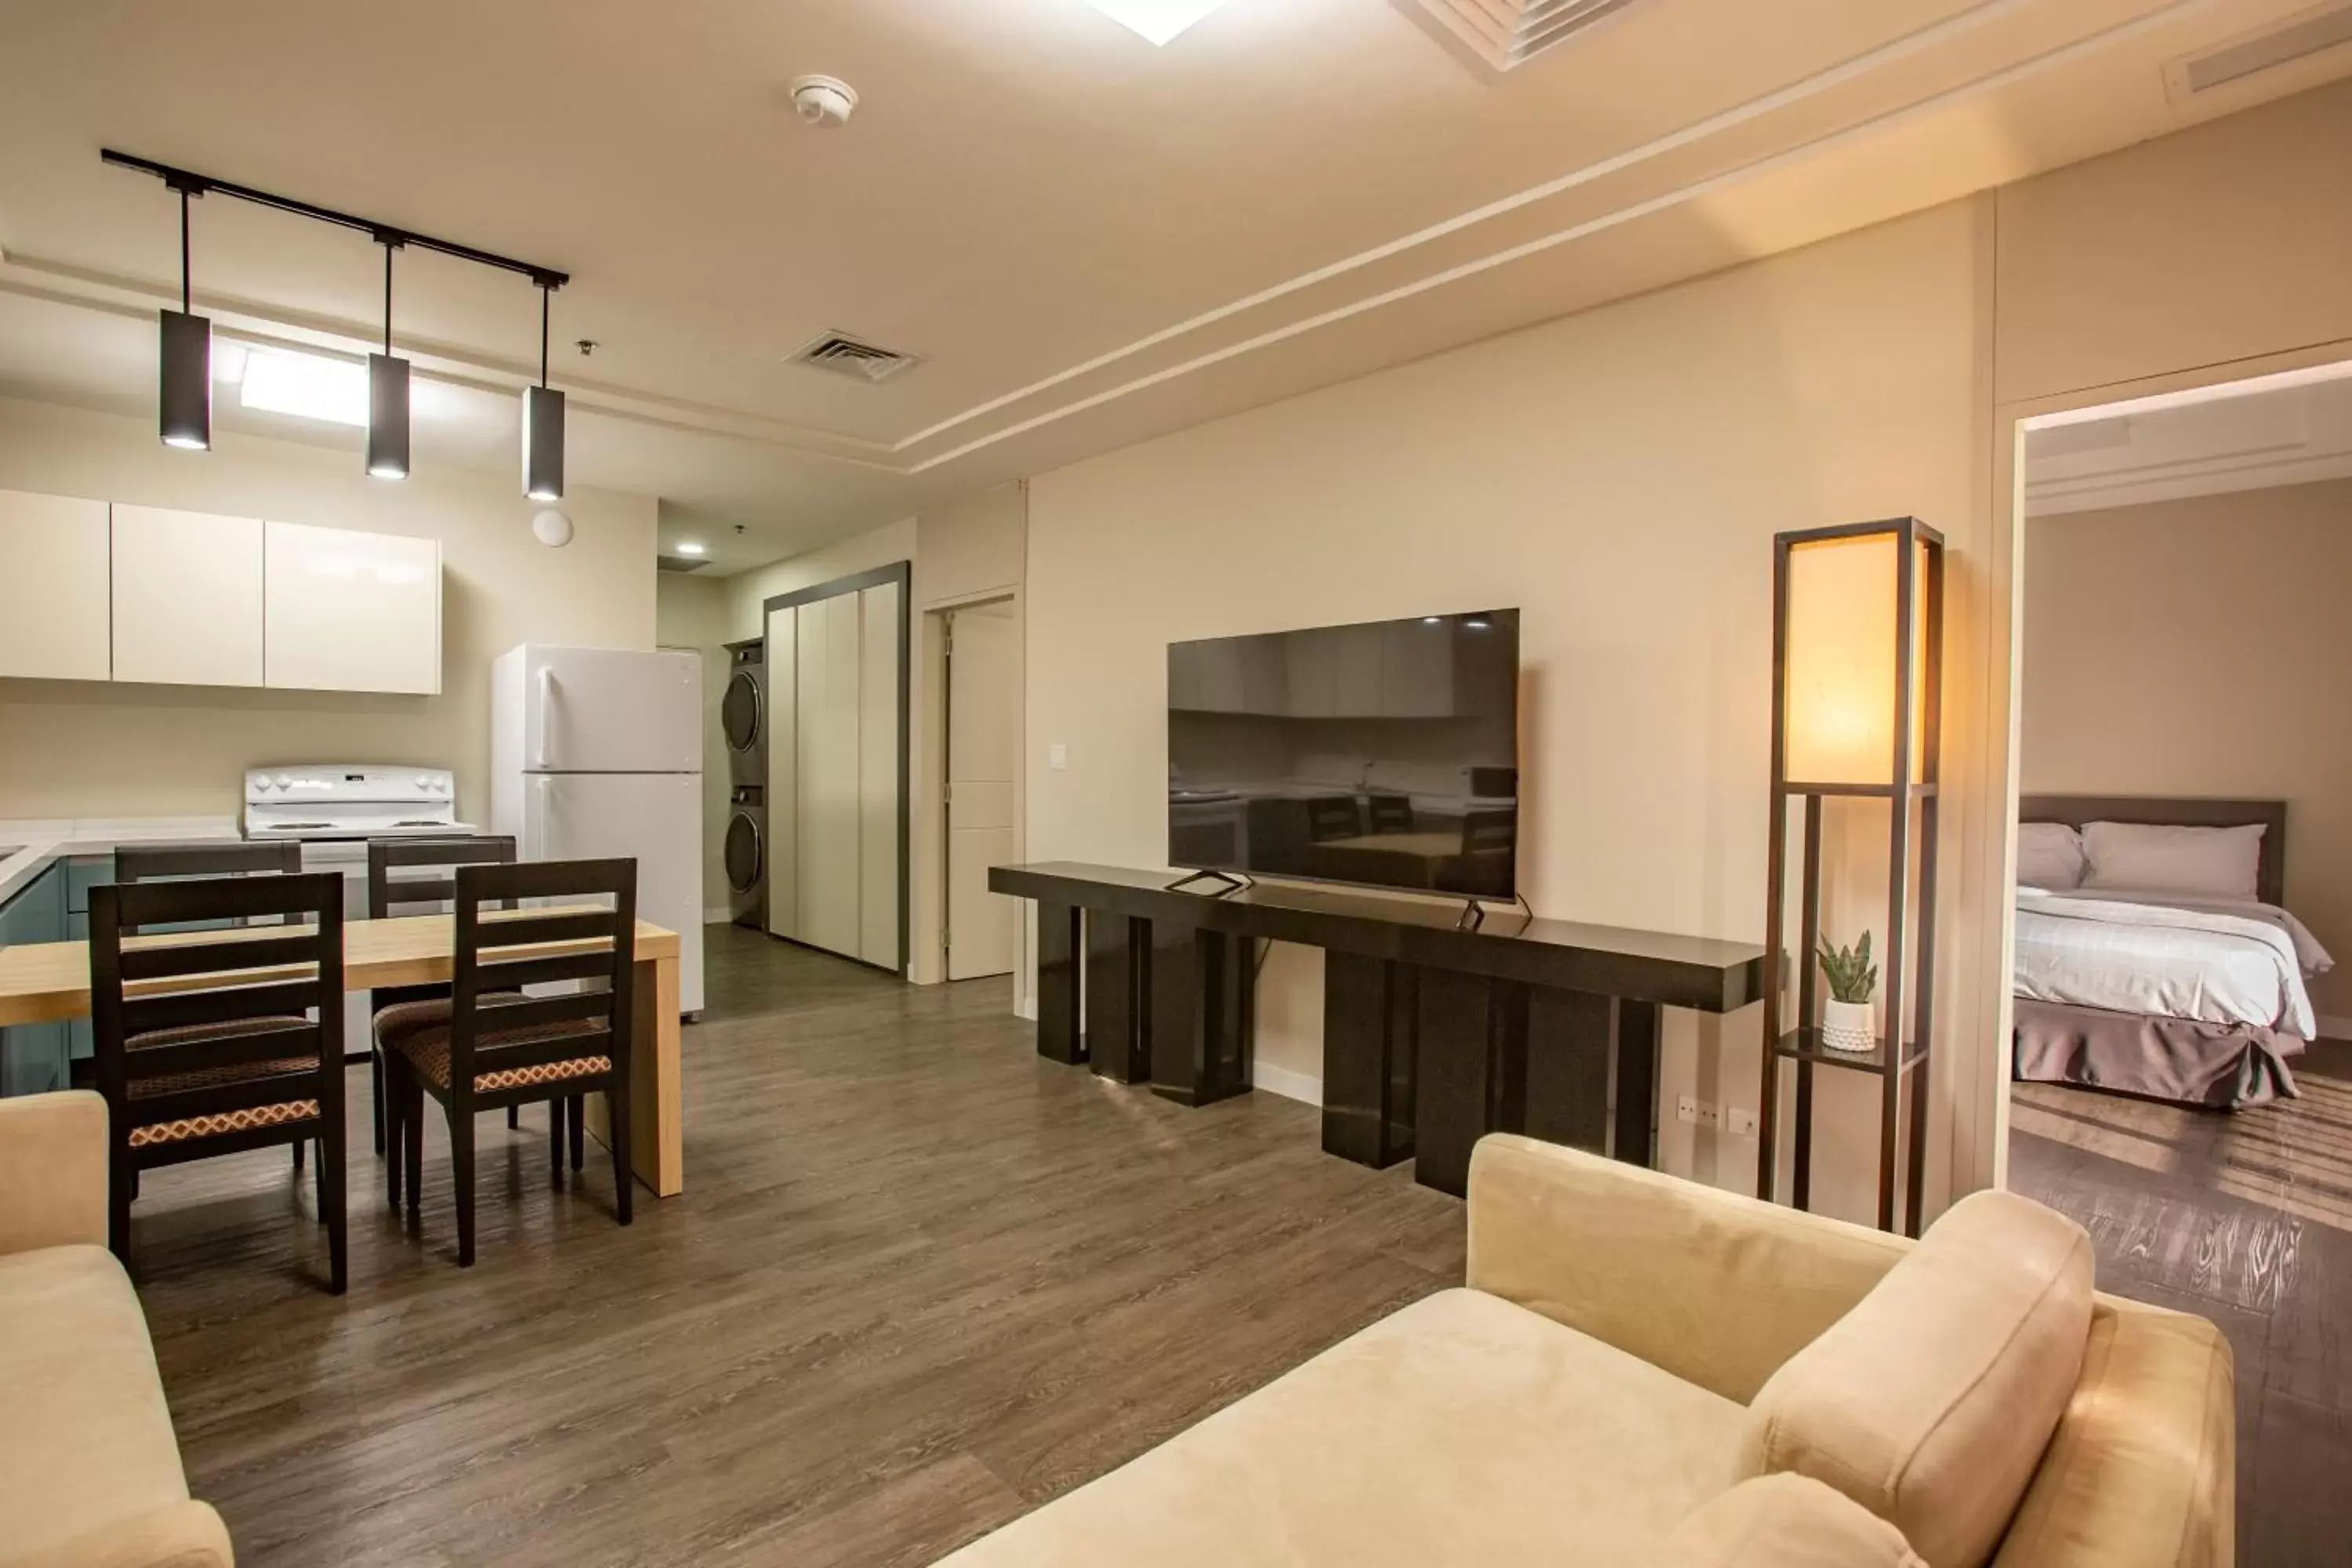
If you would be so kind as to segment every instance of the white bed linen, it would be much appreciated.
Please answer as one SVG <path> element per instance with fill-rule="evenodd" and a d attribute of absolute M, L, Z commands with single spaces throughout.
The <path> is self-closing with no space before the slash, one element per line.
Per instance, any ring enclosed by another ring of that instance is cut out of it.
<path fill-rule="evenodd" d="M 2148 892 L 2129 900 L 2089 890 L 2059 892 L 2021 887 L 2017 898 L 2015 995 L 2035 1000 L 2219 1023 L 2267 1026 L 2306 1040 L 2316 1037 L 2316 1026 L 2304 975 L 2333 967 L 2329 956 L 2292 915 L 2281 908 L 2248 901 Z"/>

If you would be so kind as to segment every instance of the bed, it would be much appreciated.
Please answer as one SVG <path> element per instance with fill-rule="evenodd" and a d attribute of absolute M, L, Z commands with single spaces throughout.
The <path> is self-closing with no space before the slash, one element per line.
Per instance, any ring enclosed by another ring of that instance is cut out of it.
<path fill-rule="evenodd" d="M 2147 828 L 2239 829 L 2234 844 L 2261 830 L 2250 889 L 2201 886 L 2065 886 L 2058 875 L 2034 879 L 2021 853 L 2016 918 L 2014 1071 L 2018 1079 L 2068 1084 L 2215 1110 L 2234 1110 L 2296 1094 L 2291 1063 L 2317 1032 L 2305 979 L 2330 967 L 2329 956 L 2284 906 L 2284 802 L 2030 795 L 2020 801 L 2020 825 L 2053 825 L 2036 839 L 2046 847 L 2063 827 L 2080 835 L 2094 823 L 2126 825 L 2091 830 L 2114 839 Z"/>

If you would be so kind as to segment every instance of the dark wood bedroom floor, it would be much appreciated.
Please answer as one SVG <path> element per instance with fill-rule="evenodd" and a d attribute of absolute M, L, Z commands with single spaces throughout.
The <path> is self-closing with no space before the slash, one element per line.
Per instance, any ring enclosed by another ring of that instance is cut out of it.
<path fill-rule="evenodd" d="M 2302 1098 L 2225 1116 L 2047 1085 L 2012 1086 L 2010 1184 L 2074 1216 L 2093 1235 L 2101 1287 L 2117 1294 L 2202 1314 L 2224 1329 L 2235 1352 L 2239 1410 L 2239 1561 L 2252 1568 L 2339 1567 L 2352 1559 L 2352 1044 L 2320 1041 L 2294 1067 Z"/>
<path fill-rule="evenodd" d="M 194 1492 L 222 1510 L 246 1568 L 281 1564 L 919 1564 L 1128 1458 L 1401 1305 L 1461 1280 L 1465 1241 L 1461 1205 L 1412 1183 L 1409 1166 L 1381 1174 L 1319 1153 L 1316 1111 L 1267 1095 L 1192 1111 L 1037 1059 L 1002 980 L 920 989 L 743 931 L 713 929 L 706 1021 L 686 1031 L 688 1193 L 666 1203 L 641 1196 L 631 1229 L 612 1223 L 609 1165 L 593 1163 L 572 1192 L 550 1191 L 541 1114 L 528 1110 L 520 1134 L 483 1116 L 478 1264 L 455 1268 L 445 1139 L 429 1144 L 425 1229 L 413 1237 L 385 1213 L 365 1130 L 364 1069 L 355 1074 L 351 1291 L 324 1293 L 325 1243 L 279 1150 L 150 1173 L 133 1229 L 146 1305 Z"/>

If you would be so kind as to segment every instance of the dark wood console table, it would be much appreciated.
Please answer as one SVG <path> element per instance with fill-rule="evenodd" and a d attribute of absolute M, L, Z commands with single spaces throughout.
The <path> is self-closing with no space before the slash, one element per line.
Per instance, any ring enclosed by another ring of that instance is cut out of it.
<path fill-rule="evenodd" d="M 1460 907 L 1319 886 L 1263 882 L 1226 895 L 1168 890 L 1172 872 L 1060 862 L 992 868 L 990 889 L 1038 903 L 1038 1052 L 1192 1106 L 1249 1089 L 1258 942 L 1281 940 L 1326 952 L 1323 1148 L 1376 1168 L 1413 1157 L 1417 1181 L 1459 1195 L 1465 1190 L 1471 1148 L 1484 1132 L 1511 1130 L 1647 1164 L 1654 1161 L 1660 1006 L 1727 1014 L 1761 997 L 1763 951 L 1755 945 L 1491 912 L 1477 929 L 1455 929 Z"/>

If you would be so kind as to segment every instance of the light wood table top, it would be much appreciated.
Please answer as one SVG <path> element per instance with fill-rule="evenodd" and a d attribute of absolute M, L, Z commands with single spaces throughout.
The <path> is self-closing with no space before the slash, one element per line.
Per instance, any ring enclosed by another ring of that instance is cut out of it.
<path fill-rule="evenodd" d="M 679 938 L 673 931 L 639 920 L 635 942 L 639 980 L 635 994 L 632 1163 L 638 1176 L 661 1196 L 682 1190 L 682 1122 L 680 1100 L 678 988 Z M 455 915 L 442 914 L 344 921 L 344 981 L 347 991 L 445 983 L 454 974 Z M 89 942 L 70 941 L 0 947 L 0 1026 L 76 1018 L 90 1012 Z M 125 948 L 235 942 L 256 934 L 250 928 L 131 937 Z M 584 940 L 501 949 L 501 957 L 549 956 L 590 949 L 594 942 Z M 167 977 L 129 986 L 134 995 L 219 984 L 216 976 Z M 559 909 L 535 907 L 517 911 L 484 911 L 483 922 L 564 912 Z M 299 969 L 240 971 L 257 983 L 299 973 Z"/>

